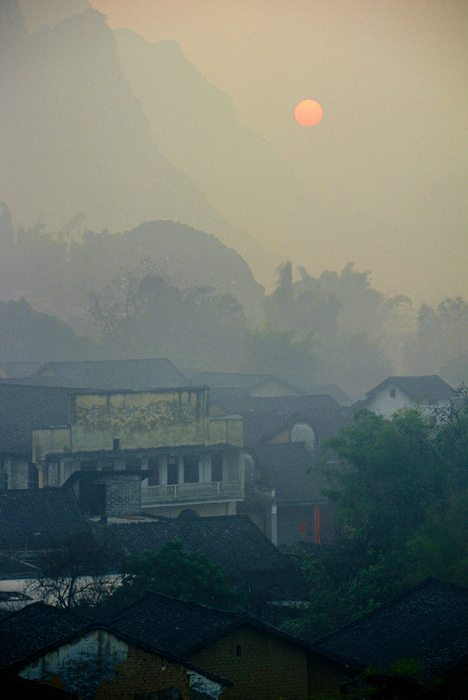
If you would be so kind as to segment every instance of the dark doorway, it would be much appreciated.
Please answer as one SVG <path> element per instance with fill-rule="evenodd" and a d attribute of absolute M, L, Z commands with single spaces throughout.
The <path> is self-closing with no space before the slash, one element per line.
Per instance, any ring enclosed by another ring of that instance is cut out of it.
<path fill-rule="evenodd" d="M 195 483 L 199 482 L 199 458 L 195 456 L 185 456 L 184 459 L 184 483 Z"/>

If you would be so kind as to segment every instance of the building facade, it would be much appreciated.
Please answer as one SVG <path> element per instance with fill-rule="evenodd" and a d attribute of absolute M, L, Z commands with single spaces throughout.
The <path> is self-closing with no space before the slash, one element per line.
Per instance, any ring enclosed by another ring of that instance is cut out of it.
<path fill-rule="evenodd" d="M 22 439 L 15 465 L 23 464 L 23 474 L 15 488 L 27 488 L 34 476 L 39 488 L 61 486 L 71 481 L 76 489 L 76 473 L 94 475 L 81 481 L 81 497 L 87 491 L 97 515 L 120 515 L 141 510 L 152 514 L 176 517 L 185 509 L 200 515 L 230 515 L 236 513 L 236 503 L 244 498 L 244 485 L 242 420 L 240 416 L 209 417 L 209 391 L 207 387 L 177 388 L 142 391 L 112 391 L 60 390 L 60 408 L 52 415 L 44 415 L 43 425 L 28 403 L 30 418 L 28 427 L 22 427 Z M 48 387 L 35 388 L 24 396 L 30 403 L 40 390 L 40 401 L 47 403 Z M 128 495 L 118 500 L 117 489 Z M 50 388 L 50 402 L 54 401 L 54 389 Z M 27 387 L 8 387 L 9 390 L 23 390 Z M 5 454 L 4 461 L 11 458 Z"/>

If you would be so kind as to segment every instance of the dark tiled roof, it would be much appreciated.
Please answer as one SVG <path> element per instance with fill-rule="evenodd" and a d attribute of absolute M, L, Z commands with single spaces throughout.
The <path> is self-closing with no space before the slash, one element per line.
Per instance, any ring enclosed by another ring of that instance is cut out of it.
<path fill-rule="evenodd" d="M 190 650 L 195 647 L 214 637 L 225 633 L 235 625 L 240 619 L 245 620 L 244 615 L 216 610 L 203 606 L 174 599 L 154 593 L 147 593 L 141 600 L 125 609 L 112 624 L 113 628 L 151 646 L 168 649 L 173 653 L 187 657 Z"/>
<path fill-rule="evenodd" d="M 211 388 L 232 388 L 243 389 L 248 392 L 253 390 L 266 384 L 274 383 L 294 393 L 300 393 L 300 389 L 277 377 L 271 374 L 253 374 L 239 373 L 217 372 L 203 372 L 191 378 L 192 385 L 207 385 Z"/>
<path fill-rule="evenodd" d="M 350 408 L 340 405 L 331 397 L 327 395 L 298 395 L 296 396 L 272 397 L 256 397 L 252 399 L 252 407 L 250 411 L 242 412 L 244 429 L 244 445 L 253 445 L 270 440 L 276 434 L 282 430 L 291 427 L 296 422 L 305 422 L 311 425 L 318 440 L 322 441 L 336 434 L 339 430 L 352 422 L 352 412 Z"/>
<path fill-rule="evenodd" d="M 17 378 L 28 377 L 38 370 L 42 363 L 38 362 L 0 362 L 0 377 L 9 378 Z"/>
<path fill-rule="evenodd" d="M 45 364 L 34 374 L 34 380 L 50 386 L 56 386 L 105 390 L 127 389 L 132 390 L 143 390 L 161 388 L 183 387 L 187 385 L 188 381 L 180 371 L 166 358 L 149 359 L 51 362 Z"/>
<path fill-rule="evenodd" d="M 342 629 L 315 643 L 315 647 L 350 664 L 377 669 L 388 668 L 394 663 L 402 659 L 409 659 L 417 661 L 424 677 L 429 678 L 449 671 L 468 659 L 468 589 L 456 586 L 431 578 L 382 607 Z"/>
<path fill-rule="evenodd" d="M 114 629 L 152 646 L 169 649 L 174 653 L 186 658 L 242 625 L 251 625 L 295 645 L 322 656 L 326 655 L 313 649 L 309 644 L 277 629 L 261 620 L 242 612 L 226 612 L 148 592 L 141 600 L 127 607 L 111 625 Z"/>
<path fill-rule="evenodd" d="M 72 491 L 59 488 L 49 488 L 45 489 L 24 489 L 0 491 L 0 549 L 4 551 L 34 551 L 48 549 L 54 549 L 61 540 L 69 534 L 85 528 L 86 524 L 78 505 L 77 499 Z"/>
<path fill-rule="evenodd" d="M 30 458 L 32 450 L 32 429 L 53 426 L 65 426 L 69 421 L 69 399 L 71 392 L 64 388 L 27 386 L 0 382 L 0 451 L 23 455 Z"/>
<path fill-rule="evenodd" d="M 352 422 L 352 413 L 350 409 L 337 403 L 330 395 L 306 395 L 275 397 L 260 397 L 256 399 L 258 409 L 273 411 L 289 422 L 293 421 L 305 420 L 310 423 L 319 440 L 323 440 L 337 433 L 339 429 L 348 425 Z"/>
<path fill-rule="evenodd" d="M 317 504 L 327 502 L 327 497 L 322 493 L 326 489 L 331 488 L 331 482 L 317 464 L 317 459 L 306 447 L 303 443 L 297 442 L 295 443 L 274 443 L 258 445 L 251 451 L 255 461 L 259 468 L 261 484 L 275 490 L 278 504 L 311 503 Z"/>
<path fill-rule="evenodd" d="M 397 387 L 413 401 L 445 400 L 455 397 L 457 392 L 449 385 L 437 375 L 427 375 L 423 376 L 393 376 L 389 377 L 370 391 L 365 394 L 370 398 L 385 386 L 392 385 Z"/>
<path fill-rule="evenodd" d="M 143 645 L 146 650 L 158 654 L 162 654 L 166 657 L 226 685 L 231 685 L 230 682 L 214 674 L 205 671 L 181 658 L 169 647 L 162 647 L 151 641 L 149 635 L 139 637 L 128 634 L 125 630 L 99 623 L 69 611 L 41 603 L 34 603 L 0 621 L 0 668 L 7 668 L 40 657 L 43 652 L 57 647 L 89 632 L 98 629 L 103 629 L 122 638 L 129 644 Z"/>
<path fill-rule="evenodd" d="M 40 649 L 62 641 L 74 633 L 79 632 L 90 626 L 90 620 L 65 610 L 38 602 L 25 607 L 0 622 L 0 667 L 4 668 L 12 665 L 28 657 Z"/>
<path fill-rule="evenodd" d="M 223 389 L 210 389 L 210 402 L 212 406 L 218 408 L 228 414 L 240 414 L 243 418 L 243 424 L 244 444 L 250 446 L 268 440 L 282 429 L 289 428 L 295 422 L 303 420 L 310 423 L 317 437 L 321 441 L 337 433 L 339 429 L 352 423 L 352 412 L 350 408 L 341 405 L 330 396 L 326 394 L 309 394 L 273 397 L 252 397 L 242 389 Z"/>
<path fill-rule="evenodd" d="M 335 384 L 309 384 L 304 387 L 306 395 L 329 395 L 340 404 L 345 406 L 349 406 L 353 403 L 348 395 L 340 388 Z"/>
<path fill-rule="evenodd" d="M 243 434 L 244 446 L 251 446 L 265 441 L 269 439 L 279 432 L 289 427 L 289 418 L 279 415 L 275 411 L 257 410 L 253 410 L 242 414 L 243 421 Z"/>
<path fill-rule="evenodd" d="M 200 552 L 229 575 L 235 576 L 246 572 L 259 573 L 286 571 L 290 569 L 290 563 L 263 534 L 247 515 L 198 518 L 188 520 L 170 519 L 163 519 L 152 522 L 145 522 L 111 525 L 111 529 L 118 539 L 131 554 L 139 554 L 146 550 L 158 551 L 167 542 L 181 541 L 186 552 Z"/>
<path fill-rule="evenodd" d="M 243 389 L 239 388 L 210 388 L 209 394 L 210 400 L 210 407 L 215 407 L 227 414 L 242 414 L 251 411 L 255 405 L 255 399 Z"/>

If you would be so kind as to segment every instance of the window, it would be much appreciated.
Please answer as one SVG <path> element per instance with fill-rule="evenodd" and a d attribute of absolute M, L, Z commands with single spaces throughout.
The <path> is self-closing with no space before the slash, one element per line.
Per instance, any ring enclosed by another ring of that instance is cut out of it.
<path fill-rule="evenodd" d="M 156 457 L 152 457 L 148 459 L 148 469 L 150 472 L 148 479 L 148 486 L 156 486 L 160 485 L 160 474 L 159 459 Z"/>
<path fill-rule="evenodd" d="M 28 488 L 39 488 L 39 473 L 37 468 L 34 463 L 29 462 L 28 467 Z"/>
<path fill-rule="evenodd" d="M 8 490 L 8 477 L 9 477 L 8 473 L 4 472 L 2 475 L 2 489 L 4 490 Z"/>
<path fill-rule="evenodd" d="M 184 465 L 184 483 L 195 483 L 199 482 L 199 458 L 195 456 L 186 456 L 183 461 Z"/>
<path fill-rule="evenodd" d="M 178 484 L 178 460 L 174 457 L 169 457 L 167 467 L 167 485 L 173 485 Z"/>
<path fill-rule="evenodd" d="M 394 397 L 396 396 L 396 392 L 395 388 L 391 388 L 390 391 L 390 397 Z"/>
<path fill-rule="evenodd" d="M 211 482 L 223 482 L 223 457 L 222 453 L 214 453 L 211 458 Z"/>
<path fill-rule="evenodd" d="M 118 439 L 113 439 L 113 450 L 120 450 L 120 439 L 116 438 Z"/>

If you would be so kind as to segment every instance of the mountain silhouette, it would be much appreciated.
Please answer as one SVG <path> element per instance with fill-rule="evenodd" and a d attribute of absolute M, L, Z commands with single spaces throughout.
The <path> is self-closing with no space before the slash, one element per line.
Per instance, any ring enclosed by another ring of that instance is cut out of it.
<path fill-rule="evenodd" d="M 148 42 L 140 35 L 125 28 L 115 32 L 122 67 L 129 84 L 138 98 L 149 125 L 151 136 L 165 157 L 194 180 L 212 205 L 222 216 L 242 229 L 249 231 L 262 245 L 279 250 L 288 239 L 293 242 L 296 230 L 303 228 L 312 204 L 306 201 L 299 179 L 288 164 L 282 161 L 268 142 L 260 135 L 239 122 L 234 104 L 230 97 L 207 80 L 186 58 L 176 41 Z"/>
<path fill-rule="evenodd" d="M 237 247 L 240 239 L 248 244 L 248 237 L 220 217 L 191 179 L 163 156 L 149 134 L 147 121 L 121 70 L 114 34 L 107 26 L 104 15 L 90 8 L 66 18 L 52 28 L 43 26 L 36 34 L 28 34 L 17 2 L 1 3 L 0 29 L 2 103 L 1 114 L 1 152 L 3 173 L 0 197 L 9 207 L 15 225 L 29 226 L 42 220 L 49 230 L 62 229 L 76 214 L 84 214 L 89 229 L 127 230 L 146 220 L 165 219 L 182 222 L 217 235 L 226 242 Z"/>

